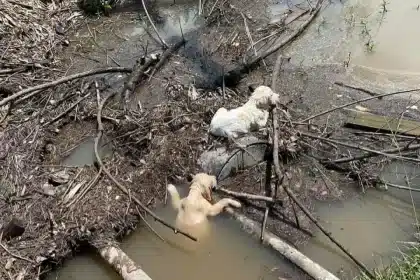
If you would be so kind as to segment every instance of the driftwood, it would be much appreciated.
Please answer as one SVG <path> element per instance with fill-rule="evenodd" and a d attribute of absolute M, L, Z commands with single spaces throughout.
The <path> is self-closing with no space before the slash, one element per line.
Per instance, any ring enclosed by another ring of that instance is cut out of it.
<path fill-rule="evenodd" d="M 110 264 L 119 274 L 124 280 L 153 280 L 137 265 L 136 265 L 134 261 L 128 256 L 119 248 L 115 246 L 107 246 L 98 249 L 99 252 L 102 258 Z"/>
<path fill-rule="evenodd" d="M 183 37 L 180 41 L 173 45 L 169 48 L 163 53 L 161 58 L 157 64 L 156 64 L 151 73 L 149 77 L 149 80 L 153 77 L 154 73 L 159 70 L 171 55 L 182 46 L 186 43 L 186 41 Z"/>
<path fill-rule="evenodd" d="M 292 246 L 288 244 L 275 235 L 268 231 L 264 231 L 263 238 L 263 243 L 268 245 L 304 271 L 313 278 L 317 280 L 340 280 L 334 275 L 325 269 L 321 266 L 310 259 Z M 244 215 L 238 213 L 230 208 L 226 208 L 226 212 L 230 214 L 234 219 L 238 221 L 246 232 L 258 238 L 260 234 L 260 226 L 258 223 Z"/>

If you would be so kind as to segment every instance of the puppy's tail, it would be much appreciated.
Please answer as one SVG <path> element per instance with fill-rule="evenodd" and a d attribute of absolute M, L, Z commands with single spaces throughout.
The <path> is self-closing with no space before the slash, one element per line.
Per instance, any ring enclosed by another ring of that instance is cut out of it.
<path fill-rule="evenodd" d="M 181 203 L 181 199 L 179 194 L 176 188 L 173 184 L 168 184 L 167 186 L 167 190 L 170 195 L 171 203 L 172 207 L 177 210 L 178 209 L 179 209 Z"/>

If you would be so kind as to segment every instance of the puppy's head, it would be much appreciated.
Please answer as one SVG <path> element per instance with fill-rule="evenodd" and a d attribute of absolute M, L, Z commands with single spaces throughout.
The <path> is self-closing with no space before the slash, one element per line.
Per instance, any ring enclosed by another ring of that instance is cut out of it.
<path fill-rule="evenodd" d="M 258 108 L 263 109 L 269 109 L 270 106 L 274 106 L 280 103 L 280 99 L 278 94 L 274 92 L 273 92 L 271 88 L 266 86 L 260 86 L 256 87 L 252 94 L 250 99 L 254 100 L 255 103 Z"/>
<path fill-rule="evenodd" d="M 211 202 L 212 200 L 212 189 L 217 186 L 217 180 L 215 176 L 207 174 L 208 173 L 200 173 L 196 174 L 188 177 L 187 179 L 192 183 L 190 184 L 199 184 L 202 190 L 202 194 L 204 198 Z"/>

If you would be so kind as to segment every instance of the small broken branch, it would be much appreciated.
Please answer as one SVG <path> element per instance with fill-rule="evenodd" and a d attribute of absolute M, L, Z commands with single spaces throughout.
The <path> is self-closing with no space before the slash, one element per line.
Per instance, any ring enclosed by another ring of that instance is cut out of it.
<path fill-rule="evenodd" d="M 323 233 L 325 235 L 336 245 L 351 259 L 372 279 L 375 279 L 374 275 L 370 271 L 364 264 L 359 261 L 346 249 L 332 236 L 332 234 L 325 229 L 324 228 L 309 211 L 297 198 L 286 186 L 282 186 L 287 194 L 293 201 L 305 214 Z"/>
<path fill-rule="evenodd" d="M 230 191 L 230 190 L 224 188 L 218 187 L 214 189 L 214 191 L 222 193 L 226 195 L 232 196 L 239 199 L 243 199 L 261 201 L 269 202 L 274 204 L 278 204 L 281 206 L 283 205 L 283 201 L 278 199 L 275 199 L 271 197 L 258 195 L 241 192 Z"/>
<path fill-rule="evenodd" d="M 7 252 L 8 254 L 17 259 L 20 259 L 26 261 L 30 263 L 35 264 L 35 262 L 34 261 L 29 259 L 13 253 L 4 245 L 3 245 L 1 241 L 0 240 L 0 247 L 4 249 L 3 250 Z"/>
<path fill-rule="evenodd" d="M 156 71 L 158 71 L 169 57 L 183 45 L 187 42 L 185 40 L 183 37 L 179 42 L 173 45 L 164 52 L 159 62 L 156 64 L 149 77 L 149 81 L 150 81 Z"/>
<path fill-rule="evenodd" d="M 130 102 L 130 98 L 134 91 L 137 84 L 140 80 L 144 73 L 156 60 L 152 58 L 149 58 L 144 64 L 144 65 L 141 64 L 141 60 L 137 61 L 133 67 L 133 70 L 131 74 L 128 78 L 124 85 L 122 92 L 123 97 L 125 102 L 124 104 L 124 108 L 126 108 Z"/>
<path fill-rule="evenodd" d="M 352 89 L 363 92 L 371 96 L 374 96 L 378 98 L 378 99 L 382 99 L 382 97 L 378 97 L 378 93 L 376 93 L 372 91 L 359 87 L 357 87 L 345 84 L 342 82 L 334 82 L 334 84 L 342 87 Z"/>
<path fill-rule="evenodd" d="M 165 50 L 166 48 L 167 50 L 168 46 L 167 43 L 163 40 L 159 34 L 159 33 L 151 18 L 149 14 L 144 0 L 142 0 L 142 4 L 147 17 L 154 30 L 158 37 L 161 43 Z"/>

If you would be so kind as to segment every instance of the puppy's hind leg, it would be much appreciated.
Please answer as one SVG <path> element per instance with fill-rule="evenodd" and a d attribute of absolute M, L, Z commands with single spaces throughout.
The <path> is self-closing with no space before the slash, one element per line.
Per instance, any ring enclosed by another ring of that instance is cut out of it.
<path fill-rule="evenodd" d="M 174 209 L 177 210 L 178 210 L 181 204 L 181 199 L 179 193 L 174 185 L 170 184 L 167 185 L 167 190 L 170 195 L 171 204 Z"/>
<path fill-rule="evenodd" d="M 224 209 L 225 207 L 232 206 L 237 208 L 241 207 L 241 205 L 238 201 L 228 198 L 224 198 L 222 199 L 210 207 L 208 213 L 206 213 L 210 216 L 216 216 L 220 214 Z"/>

